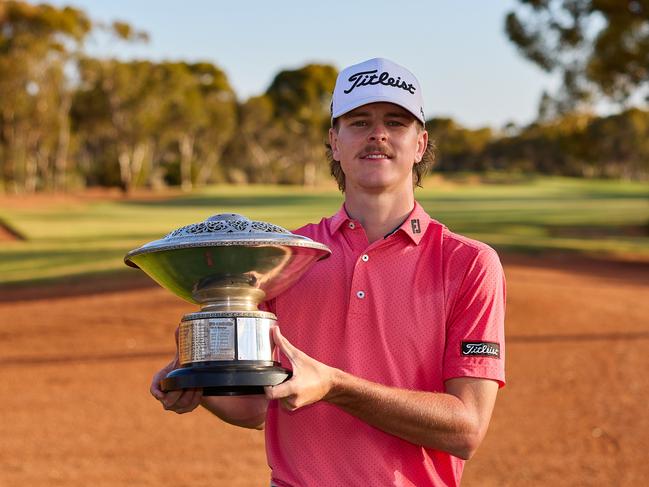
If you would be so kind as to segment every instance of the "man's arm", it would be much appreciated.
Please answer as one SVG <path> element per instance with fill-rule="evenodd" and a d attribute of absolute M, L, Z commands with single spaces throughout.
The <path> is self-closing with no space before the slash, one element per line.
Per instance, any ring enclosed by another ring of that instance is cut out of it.
<path fill-rule="evenodd" d="M 262 430 L 265 424 L 266 414 L 269 401 L 264 395 L 245 395 L 243 396 L 209 396 L 203 397 L 200 404 L 206 409 L 224 421 L 230 424 L 241 427 Z"/>
<path fill-rule="evenodd" d="M 445 393 L 437 393 L 407 390 L 390 387 L 368 381 L 320 363 L 302 352 L 288 342 L 276 326 L 273 330 L 275 342 L 293 365 L 293 377 L 288 381 L 277 386 L 265 388 L 268 399 L 278 399 L 285 409 L 292 410 L 322 400 L 332 403 L 369 424 L 412 443 L 448 452 L 460 458 L 467 459 L 473 455 L 486 433 L 493 409 L 498 388 L 497 382 L 486 379 L 462 378 L 447 380 Z"/>

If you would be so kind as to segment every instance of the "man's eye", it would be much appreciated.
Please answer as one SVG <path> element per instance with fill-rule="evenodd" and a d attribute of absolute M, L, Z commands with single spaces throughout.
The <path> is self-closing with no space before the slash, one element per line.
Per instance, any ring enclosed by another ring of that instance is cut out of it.
<path fill-rule="evenodd" d="M 403 123 L 399 121 L 394 120 L 392 121 L 388 121 L 387 124 L 389 126 L 404 126 L 404 124 Z"/>
<path fill-rule="evenodd" d="M 351 126 L 362 127 L 367 125 L 367 122 L 363 120 L 359 120 L 352 122 Z"/>

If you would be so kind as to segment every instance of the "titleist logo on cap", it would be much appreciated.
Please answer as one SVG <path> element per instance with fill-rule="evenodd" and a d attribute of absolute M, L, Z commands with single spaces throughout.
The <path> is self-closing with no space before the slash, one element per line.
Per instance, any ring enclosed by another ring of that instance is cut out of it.
<path fill-rule="evenodd" d="M 352 74 L 347 80 L 352 83 L 352 86 L 343 92 L 347 94 L 351 93 L 355 88 L 370 85 L 378 85 L 378 84 L 400 88 L 412 94 L 415 94 L 416 88 L 413 84 L 404 82 L 401 77 L 393 78 L 388 71 L 384 71 L 377 75 L 378 71 L 377 69 L 369 71 L 363 71 Z"/>
<path fill-rule="evenodd" d="M 375 58 L 348 67 L 339 73 L 332 97 L 331 111 L 332 121 L 337 118 L 363 105 L 382 102 L 396 104 L 408 111 L 424 125 L 425 119 L 423 108 L 423 99 L 420 85 L 415 75 L 402 66 L 383 58 Z"/>

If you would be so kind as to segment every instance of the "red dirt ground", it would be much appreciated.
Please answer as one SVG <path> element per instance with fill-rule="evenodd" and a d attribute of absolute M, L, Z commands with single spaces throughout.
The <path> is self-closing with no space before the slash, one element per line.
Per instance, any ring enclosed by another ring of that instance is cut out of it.
<path fill-rule="evenodd" d="M 150 376 L 171 357 L 176 322 L 193 308 L 133 271 L 132 279 L 110 281 L 88 280 L 64 286 L 0 290 L 0 486 L 263 486 L 269 485 L 262 433 L 228 426 L 202 410 L 180 416 L 164 411 L 148 392 Z M 489 432 L 476 456 L 466 466 L 463 486 L 476 486 L 643 485 L 649 477 L 649 417 L 647 406 L 649 391 L 649 265 L 600 261 L 504 256 L 508 280 L 507 357 L 508 384 L 500 393 Z"/>

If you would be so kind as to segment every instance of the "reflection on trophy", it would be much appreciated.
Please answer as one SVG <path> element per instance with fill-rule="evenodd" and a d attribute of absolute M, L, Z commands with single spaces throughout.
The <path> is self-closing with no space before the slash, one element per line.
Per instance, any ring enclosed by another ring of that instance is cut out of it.
<path fill-rule="evenodd" d="M 280 294 L 297 281 L 313 263 L 330 255 L 329 248 L 306 237 L 295 235 L 280 227 L 264 222 L 252 221 L 238 214 L 218 214 L 204 221 L 177 229 L 163 238 L 146 244 L 128 253 L 124 259 L 127 265 L 141 269 L 159 284 L 185 300 L 201 306 L 201 311 L 184 315 L 179 326 L 178 344 L 180 368 L 171 371 L 162 382 L 162 389 L 166 391 L 189 388 L 203 388 L 203 395 L 234 395 L 263 393 L 263 386 L 280 384 L 290 376 L 290 372 L 273 360 L 270 329 L 276 322 L 276 315 L 258 309 L 259 304 Z"/>

